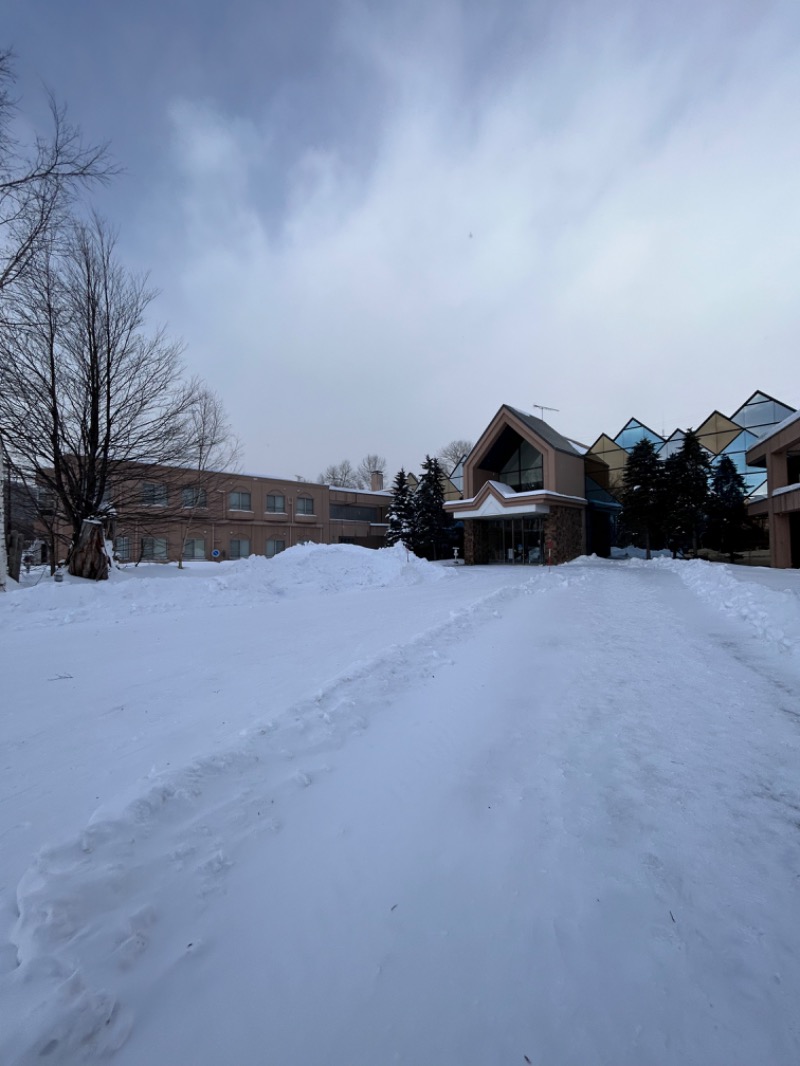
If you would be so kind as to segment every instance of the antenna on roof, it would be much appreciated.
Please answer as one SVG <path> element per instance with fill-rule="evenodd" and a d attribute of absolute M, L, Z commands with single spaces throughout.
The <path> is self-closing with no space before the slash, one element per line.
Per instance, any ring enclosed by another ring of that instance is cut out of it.
<path fill-rule="evenodd" d="M 540 410 L 540 418 L 544 419 L 543 416 L 544 411 L 550 411 L 558 413 L 559 409 L 554 408 L 535 403 L 531 405 L 535 409 Z"/>

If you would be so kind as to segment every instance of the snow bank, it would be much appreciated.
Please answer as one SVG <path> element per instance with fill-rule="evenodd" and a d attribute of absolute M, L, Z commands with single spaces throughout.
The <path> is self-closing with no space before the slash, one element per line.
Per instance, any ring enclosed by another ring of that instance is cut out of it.
<path fill-rule="evenodd" d="M 732 566 L 700 560 L 676 561 L 669 559 L 658 559 L 649 564 L 673 570 L 689 588 L 703 600 L 727 615 L 740 619 L 747 623 L 761 640 L 782 651 L 789 651 L 800 658 L 800 584 L 795 591 L 766 588 L 755 579 L 748 581 L 749 574 L 738 569 L 735 577 Z"/>
<path fill-rule="evenodd" d="M 375 550 L 349 545 L 306 545 L 293 547 L 271 559 L 261 556 L 216 564 L 190 562 L 181 570 L 174 565 L 130 567 L 114 571 L 110 581 L 95 583 L 68 577 L 58 585 L 47 576 L 32 587 L 15 589 L 0 602 L 0 616 L 11 624 L 39 626 L 58 625 L 105 615 L 119 621 L 121 607 L 127 614 L 183 612 L 207 608 L 263 604 L 265 600 L 324 593 L 415 585 L 454 577 L 453 571 L 418 558 L 400 546 Z"/>
<path fill-rule="evenodd" d="M 631 545 L 624 547 L 617 547 L 615 546 L 610 549 L 610 557 L 613 559 L 628 559 L 632 558 L 641 559 L 646 559 L 646 549 Z M 652 558 L 671 558 L 671 552 L 667 549 L 659 549 L 661 550 L 651 552 Z"/>
<path fill-rule="evenodd" d="M 375 550 L 349 545 L 326 545 L 307 544 L 292 548 L 271 559 L 255 555 L 236 564 L 222 564 L 224 571 L 216 580 L 217 588 L 248 592 L 260 587 L 265 590 L 286 594 L 301 590 L 335 592 L 347 590 L 417 584 L 453 576 L 451 572 L 417 557 L 401 546 Z"/>

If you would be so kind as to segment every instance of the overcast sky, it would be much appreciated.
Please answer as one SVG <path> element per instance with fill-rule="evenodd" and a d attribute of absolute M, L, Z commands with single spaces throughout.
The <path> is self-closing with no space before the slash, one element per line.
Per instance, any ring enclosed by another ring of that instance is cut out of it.
<path fill-rule="evenodd" d="M 329 463 L 375 451 L 410 469 L 453 437 L 477 437 L 501 403 L 558 408 L 544 415 L 559 431 L 588 443 L 635 415 L 658 432 L 698 425 L 714 407 L 731 414 L 757 387 L 796 407 L 800 403 L 800 3 L 764 0 L 638 1 L 588 0 L 340 3 L 335 0 L 126 0 L 3 0 L 2 45 L 15 48 L 23 110 L 35 122 L 42 120 L 42 82 L 49 84 L 92 139 L 108 139 L 125 172 L 96 202 L 120 231 L 121 254 L 133 269 L 147 269 L 160 291 L 154 314 L 186 342 L 186 364 L 220 394 L 243 444 L 246 470 L 313 479 Z"/>

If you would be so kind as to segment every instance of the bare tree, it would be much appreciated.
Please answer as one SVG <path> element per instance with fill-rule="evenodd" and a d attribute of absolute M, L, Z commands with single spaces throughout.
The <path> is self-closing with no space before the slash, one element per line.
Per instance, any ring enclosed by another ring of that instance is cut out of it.
<path fill-rule="evenodd" d="M 107 159 L 107 145 L 86 145 L 78 128 L 67 120 L 66 109 L 57 103 L 52 94 L 48 94 L 52 128 L 48 136 L 39 135 L 29 147 L 22 144 L 12 135 L 12 126 L 18 110 L 14 92 L 15 78 L 11 52 L 3 49 L 0 53 L 0 298 L 26 271 L 42 248 L 56 239 L 67 210 L 79 188 L 93 182 L 104 182 L 116 171 Z M 0 547 L 0 588 L 5 586 L 5 532 Z M 0 452 L 2 452 L 2 434 L 0 430 Z"/>
<path fill-rule="evenodd" d="M 170 471 L 174 482 L 176 473 L 181 479 L 181 484 L 175 485 L 172 495 L 177 502 L 180 493 L 180 550 L 178 566 L 182 568 L 190 528 L 199 510 L 205 510 L 209 489 L 209 474 L 234 473 L 238 464 L 240 449 L 239 441 L 234 435 L 219 397 L 205 387 L 200 387 L 189 411 L 186 423 L 188 431 L 186 463 L 192 473 L 188 482 L 184 471 Z M 214 482 L 215 491 L 224 491 L 224 482 L 217 477 Z"/>
<path fill-rule="evenodd" d="M 69 528 L 69 572 L 98 579 L 107 576 L 108 561 L 103 542 L 104 529 L 118 512 L 138 509 L 153 515 L 152 501 L 143 497 L 142 481 L 151 476 L 157 485 L 165 468 L 186 468 L 198 459 L 198 412 L 204 410 L 203 387 L 197 380 L 184 380 L 180 345 L 168 340 L 163 330 L 146 333 L 144 319 L 154 295 L 145 278 L 131 276 L 114 257 L 114 235 L 96 217 L 88 224 L 72 223 L 62 244 L 42 248 L 13 288 L 7 292 L 0 324 L 0 431 L 11 470 L 37 494 L 41 519 L 49 524 L 54 541 L 60 518 Z"/>
<path fill-rule="evenodd" d="M 12 125 L 18 109 L 13 90 L 15 83 L 11 51 L 0 51 L 0 293 L 23 275 L 42 246 L 55 238 L 69 206 L 79 189 L 89 183 L 106 181 L 117 170 L 109 163 L 106 145 L 86 145 L 78 127 L 68 121 L 66 109 L 48 94 L 51 123 L 49 135 L 38 135 L 29 147 L 22 144 L 12 135 Z"/>
<path fill-rule="evenodd" d="M 473 442 L 465 439 L 454 439 L 439 449 L 437 456 L 441 463 L 445 474 L 449 475 L 461 459 L 465 457 L 473 448 Z"/>
<path fill-rule="evenodd" d="M 8 574 L 8 562 L 6 538 L 5 489 L 4 491 L 5 479 L 4 462 L 2 444 L 0 440 L 0 592 L 6 591 Z"/>
<path fill-rule="evenodd" d="M 386 459 L 382 456 L 375 454 L 367 454 L 360 462 L 356 469 L 356 477 L 360 483 L 359 487 L 367 489 L 371 487 L 372 475 L 376 473 L 384 474 L 386 467 Z"/>
<path fill-rule="evenodd" d="M 355 489 L 360 487 L 359 480 L 356 472 L 349 460 L 345 459 L 337 464 L 331 464 L 319 475 L 317 480 L 319 484 L 325 484 L 342 488 Z"/>

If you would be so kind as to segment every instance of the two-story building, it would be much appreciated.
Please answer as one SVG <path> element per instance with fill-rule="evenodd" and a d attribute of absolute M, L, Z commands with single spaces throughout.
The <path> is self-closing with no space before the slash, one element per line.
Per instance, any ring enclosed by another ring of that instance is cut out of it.
<path fill-rule="evenodd" d="M 348 543 L 377 548 L 385 544 L 386 513 L 392 494 L 382 488 L 382 476 L 374 475 L 371 490 L 349 489 L 267 475 L 196 471 L 171 467 L 130 468 L 119 473 L 107 496 L 114 553 L 118 561 L 198 559 L 220 560 L 245 558 L 253 554 L 271 557 L 294 545 L 311 542 L 323 544 Z M 56 559 L 64 556 L 72 531 L 55 515 L 54 527 Z"/>
<path fill-rule="evenodd" d="M 776 425 L 758 439 L 747 451 L 747 462 L 753 467 L 762 468 L 766 473 L 766 487 L 764 497 L 749 504 L 749 511 L 752 516 L 765 515 L 768 519 L 770 534 L 770 564 L 777 568 L 800 568 L 800 412 L 795 412 Z"/>
<path fill-rule="evenodd" d="M 445 503 L 446 510 L 464 524 L 464 557 L 468 564 L 491 563 L 557 564 L 575 558 L 586 551 L 586 509 L 584 459 L 580 447 L 563 436 L 541 419 L 504 404 L 489 424 L 463 463 L 463 499 Z"/>

